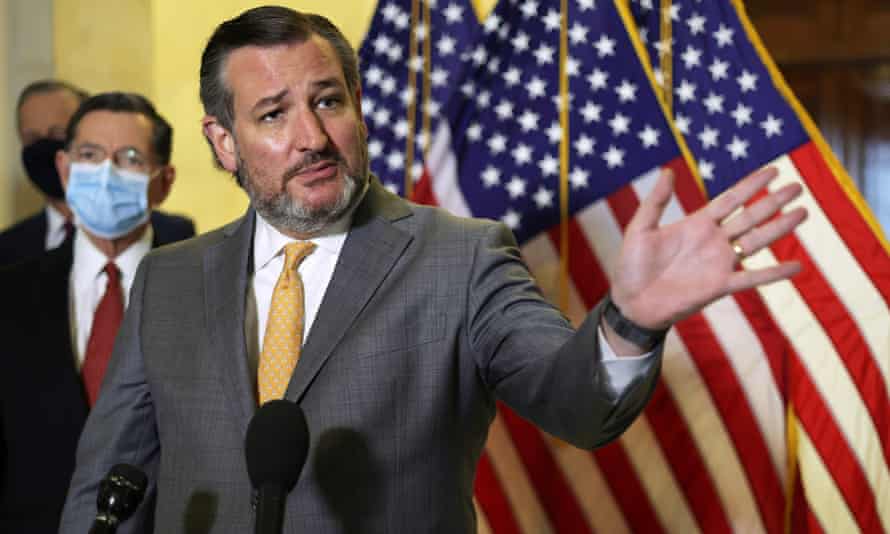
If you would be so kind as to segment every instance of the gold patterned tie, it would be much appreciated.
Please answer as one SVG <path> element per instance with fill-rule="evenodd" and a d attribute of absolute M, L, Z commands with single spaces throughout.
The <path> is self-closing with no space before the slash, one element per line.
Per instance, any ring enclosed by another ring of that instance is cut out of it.
<path fill-rule="evenodd" d="M 291 376 L 299 358 L 303 335 L 304 313 L 304 293 L 303 284 L 297 269 L 301 261 L 314 250 L 315 246 L 312 242 L 294 242 L 285 246 L 285 263 L 272 295 L 262 350 L 258 368 L 258 393 L 260 405 L 270 400 L 283 398 Z"/>

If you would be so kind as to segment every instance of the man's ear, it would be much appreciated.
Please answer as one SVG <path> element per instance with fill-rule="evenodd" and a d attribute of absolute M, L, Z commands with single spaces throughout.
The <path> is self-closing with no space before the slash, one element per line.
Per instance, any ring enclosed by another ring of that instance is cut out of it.
<path fill-rule="evenodd" d="M 67 190 L 67 186 L 70 169 L 70 158 L 65 150 L 58 150 L 55 155 L 55 166 L 60 178 L 63 190 Z"/>
<path fill-rule="evenodd" d="M 205 137 L 213 149 L 217 160 L 224 169 L 234 174 L 237 169 L 237 162 L 234 137 L 231 132 L 220 124 L 216 117 L 207 114 L 202 120 L 202 129 Z"/>
<path fill-rule="evenodd" d="M 149 183 L 148 196 L 149 203 L 152 208 L 159 206 L 169 195 L 176 176 L 176 171 L 174 165 L 165 165 L 159 171 L 159 175 Z"/>

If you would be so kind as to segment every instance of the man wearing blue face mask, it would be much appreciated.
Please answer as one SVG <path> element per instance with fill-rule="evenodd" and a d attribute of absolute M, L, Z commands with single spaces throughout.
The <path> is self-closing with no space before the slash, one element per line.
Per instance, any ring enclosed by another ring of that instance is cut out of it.
<path fill-rule="evenodd" d="M 0 292 L 5 298 L 0 310 L 0 454 L 0 532 L 57 532 L 60 512 L 73 468 L 76 445 L 88 411 L 96 399 L 137 266 L 149 249 L 172 241 L 152 225 L 152 209 L 168 196 L 176 174 L 170 162 L 173 130 L 147 99 L 137 94 L 105 93 L 86 99 L 74 113 L 67 127 L 63 149 L 54 155 L 66 202 L 77 228 L 72 240 L 38 257 L 0 270 Z"/>
<path fill-rule="evenodd" d="M 21 156 L 23 167 L 31 183 L 39 190 L 45 201 L 45 206 L 38 212 L 17 223 L 0 234 L 0 265 L 6 265 L 37 256 L 62 244 L 72 231 L 72 213 L 65 201 L 65 195 L 55 163 L 55 154 L 64 147 L 66 126 L 78 107 L 89 95 L 80 88 L 62 80 L 46 79 L 32 82 L 21 91 L 16 106 L 16 124 L 18 136 L 22 146 Z M 187 218 L 154 211 L 151 215 L 153 228 L 162 240 L 169 241 L 184 239 L 194 235 L 195 231 L 192 221 Z"/>

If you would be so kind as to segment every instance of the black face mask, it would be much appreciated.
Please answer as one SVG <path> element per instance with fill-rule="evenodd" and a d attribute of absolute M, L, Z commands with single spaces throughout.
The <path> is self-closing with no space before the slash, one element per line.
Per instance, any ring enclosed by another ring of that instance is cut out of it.
<path fill-rule="evenodd" d="M 29 178 L 35 186 L 48 196 L 55 199 L 64 199 L 65 195 L 55 163 L 55 156 L 58 150 L 64 149 L 64 141 L 46 138 L 36 141 L 22 148 L 22 161 Z"/>

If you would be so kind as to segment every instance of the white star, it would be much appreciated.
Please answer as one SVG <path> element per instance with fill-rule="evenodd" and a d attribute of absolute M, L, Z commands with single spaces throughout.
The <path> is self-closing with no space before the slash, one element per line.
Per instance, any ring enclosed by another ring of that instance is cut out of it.
<path fill-rule="evenodd" d="M 771 114 L 768 114 L 767 119 L 759 124 L 763 130 L 767 138 L 775 136 L 780 136 L 782 133 L 783 120 L 775 117 Z"/>
<path fill-rule="evenodd" d="M 493 74 L 497 74 L 499 70 L 500 62 L 500 57 L 494 57 L 487 63 L 486 67 L 489 72 Z"/>
<path fill-rule="evenodd" d="M 706 125 L 704 129 L 698 136 L 698 138 L 702 145 L 703 149 L 707 149 L 718 146 L 719 131 Z"/>
<path fill-rule="evenodd" d="M 506 145 L 507 139 L 503 135 L 498 133 L 489 139 L 488 143 L 489 149 L 492 154 L 496 155 L 506 150 Z"/>
<path fill-rule="evenodd" d="M 569 37 L 572 43 L 576 45 L 587 42 L 587 38 L 588 28 L 580 23 L 575 23 L 569 31 Z"/>
<path fill-rule="evenodd" d="M 755 91 L 757 87 L 758 75 L 752 73 L 747 70 L 743 70 L 742 74 L 737 78 L 737 82 L 739 85 L 742 92 L 745 93 L 751 91 Z"/>
<path fill-rule="evenodd" d="M 477 104 L 479 108 L 485 109 L 489 107 L 490 103 L 491 95 L 488 90 L 484 90 L 479 93 L 476 98 Z"/>
<path fill-rule="evenodd" d="M 404 168 L 404 156 L 399 150 L 395 150 L 389 154 L 386 159 L 386 165 L 390 171 L 397 171 Z"/>
<path fill-rule="evenodd" d="M 612 129 L 613 135 L 617 137 L 617 136 L 628 132 L 630 123 L 631 122 L 630 118 L 625 116 L 619 112 L 609 121 L 609 125 Z"/>
<path fill-rule="evenodd" d="M 626 80 L 623 80 L 619 86 L 615 88 L 615 90 L 619 97 L 620 102 L 624 103 L 633 101 L 636 99 L 636 95 L 637 87 L 633 84 Z"/>
<path fill-rule="evenodd" d="M 421 55 L 417 55 L 408 62 L 409 68 L 413 71 L 417 73 L 421 72 L 423 70 L 424 60 Z"/>
<path fill-rule="evenodd" d="M 529 98 L 533 100 L 540 97 L 544 97 L 546 94 L 546 82 L 537 76 L 533 76 L 532 80 L 527 84 L 526 89 L 529 95 Z"/>
<path fill-rule="evenodd" d="M 716 94 L 712 92 L 709 92 L 708 96 L 703 102 L 704 106 L 705 106 L 710 114 L 721 113 L 725 110 L 723 108 L 724 96 Z"/>
<path fill-rule="evenodd" d="M 508 226 L 511 230 L 515 230 L 520 227 L 521 215 L 512 209 L 508 209 L 504 216 L 501 218 L 501 222 Z"/>
<path fill-rule="evenodd" d="M 397 139 L 403 139 L 407 136 L 408 132 L 408 122 L 404 119 L 399 119 L 392 128 L 395 135 Z"/>
<path fill-rule="evenodd" d="M 546 131 L 546 134 L 551 144 L 555 144 L 560 142 L 562 138 L 562 127 L 558 121 L 554 121 L 551 125 Z"/>
<path fill-rule="evenodd" d="M 678 130 L 685 135 L 689 135 L 690 131 L 691 122 L 691 118 L 681 114 L 677 112 L 676 117 L 674 122 Z"/>
<path fill-rule="evenodd" d="M 679 20 L 679 13 L 681 6 L 676 3 L 672 3 L 670 7 L 669 6 L 669 11 L 670 19 L 675 22 Z"/>
<path fill-rule="evenodd" d="M 506 120 L 513 117 L 513 105 L 509 100 L 502 99 L 499 103 L 495 108 L 495 112 L 501 120 Z"/>
<path fill-rule="evenodd" d="M 528 0 L 524 2 L 520 8 L 524 17 L 526 19 L 537 15 L 538 6 L 538 2 L 532 0 Z"/>
<path fill-rule="evenodd" d="M 498 32 L 498 36 L 500 40 L 504 41 L 510 33 L 510 24 L 505 24 L 499 28 Z"/>
<path fill-rule="evenodd" d="M 653 73 L 656 83 L 661 87 L 663 87 L 665 82 L 664 77 L 664 75 L 662 71 L 659 67 L 657 67 L 653 69 Z"/>
<path fill-rule="evenodd" d="M 710 73 L 714 82 L 724 79 L 726 79 L 728 75 L 729 63 L 725 61 L 715 58 L 709 68 Z"/>
<path fill-rule="evenodd" d="M 464 96 L 468 98 L 472 97 L 475 93 L 475 85 L 472 81 L 468 81 L 461 85 L 461 91 Z"/>
<path fill-rule="evenodd" d="M 371 159 L 376 159 L 382 154 L 383 150 L 383 143 L 377 140 L 373 140 L 368 143 L 368 149 L 369 155 Z"/>
<path fill-rule="evenodd" d="M 558 113 L 562 110 L 563 103 L 564 97 L 563 99 L 562 95 L 556 94 L 551 99 Z M 570 92 L 567 96 L 568 103 L 569 105 L 569 109 L 571 109 L 574 98 L 574 94 Z"/>
<path fill-rule="evenodd" d="M 522 114 L 518 119 L 519 124 L 524 132 L 529 132 L 538 128 L 539 115 L 535 113 L 530 110 L 525 110 Z"/>
<path fill-rule="evenodd" d="M 752 108 L 744 105 L 740 102 L 737 106 L 731 113 L 732 117 L 735 119 L 737 127 L 741 127 L 752 122 L 751 118 L 753 110 Z"/>
<path fill-rule="evenodd" d="M 645 148 L 650 148 L 658 146 L 659 140 L 660 132 L 656 130 L 647 124 L 642 131 L 637 134 Z"/>
<path fill-rule="evenodd" d="M 383 70 L 376 66 L 371 66 L 366 72 L 364 77 L 366 82 L 369 86 L 374 86 L 380 83 L 383 78 Z"/>
<path fill-rule="evenodd" d="M 595 9 L 595 0 L 577 0 L 577 2 L 581 11 L 587 11 L 588 9 L 593 10 Z"/>
<path fill-rule="evenodd" d="M 391 62 L 395 63 L 400 61 L 403 57 L 403 48 L 399 45 L 394 45 L 385 53 Z"/>
<path fill-rule="evenodd" d="M 673 50 L 673 46 L 675 42 L 673 38 L 669 40 L 665 39 L 661 39 L 654 43 L 654 47 L 659 54 L 663 54 L 666 52 L 670 52 Z"/>
<path fill-rule="evenodd" d="M 693 14 L 686 22 L 689 27 L 690 33 L 694 36 L 705 31 L 705 25 L 706 21 L 705 17 L 697 13 L 693 13 Z"/>
<path fill-rule="evenodd" d="M 696 85 L 684 79 L 681 83 L 680 86 L 675 89 L 675 93 L 682 103 L 687 103 L 691 101 L 695 100 Z"/>
<path fill-rule="evenodd" d="M 431 74 L 431 82 L 434 87 L 441 87 L 446 85 L 449 75 L 448 71 L 444 69 L 438 67 L 433 70 Z"/>
<path fill-rule="evenodd" d="M 572 77 L 580 75 L 580 62 L 571 56 L 567 56 L 566 61 L 566 72 L 567 76 Z"/>
<path fill-rule="evenodd" d="M 718 45 L 720 48 L 731 45 L 733 41 L 734 30 L 728 27 L 721 23 L 718 30 L 713 35 L 716 40 Z"/>
<path fill-rule="evenodd" d="M 417 38 L 418 41 L 422 41 L 424 40 L 427 34 L 426 28 L 423 23 L 420 23 L 416 26 L 415 30 L 415 34 Z"/>
<path fill-rule="evenodd" d="M 511 43 L 516 50 L 521 53 L 529 49 L 530 37 L 524 32 L 520 31 L 512 40 Z"/>
<path fill-rule="evenodd" d="M 513 176 L 510 180 L 505 187 L 510 197 L 514 200 L 526 194 L 526 181 L 521 178 L 517 176 Z"/>
<path fill-rule="evenodd" d="M 539 66 L 541 65 L 553 63 L 553 57 L 555 52 L 554 48 L 542 43 L 533 53 Z"/>
<path fill-rule="evenodd" d="M 514 149 L 511 153 L 513 157 L 514 161 L 517 166 L 527 164 L 531 162 L 532 158 L 533 148 L 530 146 L 520 142 Z"/>
<path fill-rule="evenodd" d="M 651 11 L 653 8 L 652 0 L 640 0 L 640 2 L 641 8 L 645 11 Z"/>
<path fill-rule="evenodd" d="M 458 5 L 452 2 L 444 11 L 444 15 L 446 18 L 448 23 L 451 24 L 457 23 L 462 21 L 463 17 L 463 8 Z"/>
<path fill-rule="evenodd" d="M 540 186 L 536 193 L 532 197 L 535 203 L 539 209 L 543 209 L 547 207 L 551 207 L 553 202 L 553 193 L 547 189 L 542 186 Z"/>
<path fill-rule="evenodd" d="M 542 21 L 546 27 L 547 31 L 555 31 L 559 29 L 561 25 L 561 18 L 559 12 L 550 9 Z"/>
<path fill-rule="evenodd" d="M 382 12 L 385 20 L 392 22 L 399 15 L 400 11 L 399 7 L 393 3 L 389 3 L 383 8 Z"/>
<path fill-rule="evenodd" d="M 390 118 L 390 114 L 389 110 L 385 108 L 382 108 L 374 113 L 373 120 L 376 126 L 381 127 L 389 123 Z"/>
<path fill-rule="evenodd" d="M 640 39 L 644 44 L 648 44 L 648 28 L 642 27 L 639 31 L 639 35 Z"/>
<path fill-rule="evenodd" d="M 454 53 L 456 49 L 456 40 L 449 35 L 446 34 L 441 37 L 437 43 L 437 48 L 440 55 L 444 57 L 448 56 Z"/>
<path fill-rule="evenodd" d="M 471 59 L 477 67 L 482 65 L 486 62 L 488 58 L 488 54 L 485 48 L 481 44 L 472 51 L 471 55 Z"/>
<path fill-rule="evenodd" d="M 607 34 L 602 34 L 598 41 L 593 45 L 597 50 L 599 58 L 602 58 L 615 55 L 615 51 L 616 41 L 609 38 Z"/>
<path fill-rule="evenodd" d="M 486 188 L 490 188 L 500 184 L 501 183 L 500 176 L 500 171 L 496 168 L 492 166 L 488 166 L 482 173 L 481 176 L 483 183 Z"/>
<path fill-rule="evenodd" d="M 541 171 L 544 176 L 548 176 L 557 175 L 559 171 L 560 163 L 559 159 L 556 158 L 549 154 L 547 154 L 542 160 L 537 163 Z"/>
<path fill-rule="evenodd" d="M 592 155 L 594 153 L 595 139 L 591 138 L 584 134 L 583 134 L 574 142 L 574 147 L 578 155 L 581 157 Z"/>
<path fill-rule="evenodd" d="M 521 71 L 517 68 L 515 66 L 511 66 L 502 76 L 504 80 L 508 87 L 511 87 L 519 83 L 521 79 Z"/>
<path fill-rule="evenodd" d="M 697 49 L 690 45 L 688 45 L 681 57 L 685 65 L 685 69 L 691 69 L 700 66 L 701 62 L 702 50 Z"/>
<path fill-rule="evenodd" d="M 698 167 L 701 177 L 706 180 L 713 180 L 715 167 L 714 164 L 706 160 L 703 159 L 699 161 Z"/>
<path fill-rule="evenodd" d="M 395 20 L 394 23 L 397 28 L 401 30 L 405 30 L 410 24 L 410 17 L 408 13 L 403 12 L 398 15 Z"/>
<path fill-rule="evenodd" d="M 581 113 L 586 123 L 593 122 L 599 122 L 601 117 L 602 107 L 596 104 L 589 100 L 581 110 Z"/>
<path fill-rule="evenodd" d="M 384 54 L 388 50 L 391 45 L 391 41 L 389 37 L 385 35 L 380 35 L 372 43 L 376 54 Z"/>
<path fill-rule="evenodd" d="M 624 162 L 624 158 L 625 152 L 612 144 L 607 151 L 603 154 L 603 158 L 606 162 L 608 168 L 612 169 L 614 168 L 623 166 Z"/>
<path fill-rule="evenodd" d="M 733 160 L 736 160 L 748 157 L 747 149 L 748 151 L 749 142 L 740 138 L 733 136 L 732 142 L 725 147 L 731 153 Z"/>
<path fill-rule="evenodd" d="M 491 13 L 486 19 L 483 25 L 485 33 L 490 33 L 494 31 L 500 27 L 502 21 L 500 16 L 495 13 Z"/>
<path fill-rule="evenodd" d="M 587 80 L 590 84 L 592 91 L 596 91 L 600 89 L 605 89 L 607 86 L 607 82 L 609 75 L 607 72 L 602 71 L 598 69 L 594 69 L 591 73 L 587 78 Z"/>
<path fill-rule="evenodd" d="M 573 190 L 576 190 L 588 187 L 589 173 L 582 168 L 576 167 L 572 171 L 569 177 L 570 182 Z"/>
<path fill-rule="evenodd" d="M 472 141 L 479 141 L 482 137 L 482 126 L 477 122 L 470 125 L 467 129 L 466 134 L 468 139 Z"/>

